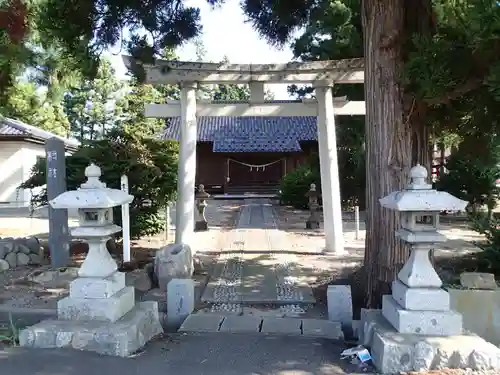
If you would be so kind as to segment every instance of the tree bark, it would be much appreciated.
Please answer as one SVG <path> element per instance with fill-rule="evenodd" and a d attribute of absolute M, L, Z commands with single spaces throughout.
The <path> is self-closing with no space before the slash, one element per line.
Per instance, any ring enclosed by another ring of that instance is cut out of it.
<path fill-rule="evenodd" d="M 366 220 L 366 245 L 364 263 L 367 283 L 366 288 L 367 295 L 366 302 L 367 307 L 376 308 L 380 306 L 382 295 L 390 292 L 390 284 L 408 256 L 407 249 L 394 234 L 399 225 L 399 214 L 381 207 L 379 199 L 394 191 L 404 188 L 406 184 L 412 155 L 412 130 L 409 123 L 405 118 L 403 90 L 401 83 L 403 48 L 400 40 L 405 23 L 404 0 L 364 0 L 362 13 L 364 34 L 366 125 L 366 192 L 367 215 Z"/>
<path fill-rule="evenodd" d="M 417 163 L 426 166 L 430 175 L 431 159 L 431 151 L 429 143 L 429 128 L 426 124 L 427 105 L 404 91 L 402 80 L 404 65 L 411 47 L 411 37 L 414 32 L 423 33 L 432 33 L 432 10 L 430 0 L 416 0 L 409 2 L 402 0 L 362 0 L 362 14 L 364 37 L 366 121 L 366 158 L 367 194 L 366 243 L 364 263 L 367 283 L 366 288 L 366 306 L 372 308 L 380 307 L 382 295 L 390 293 L 391 285 L 409 255 L 409 247 L 395 237 L 395 231 L 400 228 L 399 214 L 381 207 L 379 199 L 395 191 L 405 188 L 409 181 L 408 173 L 411 167 Z"/>

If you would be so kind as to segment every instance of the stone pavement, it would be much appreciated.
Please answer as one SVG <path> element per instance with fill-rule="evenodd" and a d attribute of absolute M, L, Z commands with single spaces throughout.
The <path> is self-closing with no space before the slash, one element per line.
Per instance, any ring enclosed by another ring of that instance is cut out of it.
<path fill-rule="evenodd" d="M 88 352 L 62 349 L 52 349 L 0 348 L 0 373 L 7 375 L 160 375 L 166 374 L 185 375 L 310 375 L 339 375 L 344 374 L 357 375 L 374 373 L 364 371 L 356 365 L 340 360 L 340 354 L 344 347 L 337 343 L 322 339 L 314 338 L 243 334 L 216 333 L 218 334 L 175 334 L 148 344 L 143 352 L 131 358 L 122 358 L 102 356 Z"/>
<path fill-rule="evenodd" d="M 235 228 L 228 235 L 227 241 L 212 272 L 211 277 L 202 296 L 202 301 L 213 304 L 211 312 L 230 311 L 239 313 L 243 304 L 306 304 L 315 302 L 311 289 L 307 283 L 301 283 L 296 273 L 297 256 L 288 252 L 291 246 L 287 242 L 286 233 L 277 229 L 276 215 L 270 201 L 266 199 L 246 199 L 242 208 Z"/>

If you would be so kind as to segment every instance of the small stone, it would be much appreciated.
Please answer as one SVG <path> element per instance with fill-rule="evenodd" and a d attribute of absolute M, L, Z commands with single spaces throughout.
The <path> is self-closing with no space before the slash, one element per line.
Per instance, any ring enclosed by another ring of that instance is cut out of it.
<path fill-rule="evenodd" d="M 14 243 L 5 239 L 0 241 L 0 258 L 5 258 L 5 257 L 8 253 L 13 252 L 14 248 Z"/>
<path fill-rule="evenodd" d="M 30 248 L 24 244 L 20 243 L 18 243 L 17 246 L 17 253 L 22 253 L 28 255 L 31 253 Z"/>
<path fill-rule="evenodd" d="M 21 266 L 23 265 L 27 265 L 29 264 L 31 260 L 30 256 L 25 253 L 17 253 L 17 265 Z"/>
<path fill-rule="evenodd" d="M 0 259 L 3 259 L 5 256 L 9 251 L 8 247 L 8 243 L 3 241 L 0 241 Z"/>
<path fill-rule="evenodd" d="M 133 271 L 126 274 L 127 284 L 128 285 L 134 286 L 135 289 L 142 292 L 146 292 L 152 289 L 152 283 L 150 277 L 145 269 L 137 269 Z"/>
<path fill-rule="evenodd" d="M 4 259 L 0 259 L 0 272 L 2 272 L 8 270 L 10 267 L 9 263 L 5 260 Z"/>
<path fill-rule="evenodd" d="M 42 263 L 42 259 L 41 259 L 39 254 L 33 254 L 33 253 L 29 255 L 30 261 L 30 263 L 28 264 L 37 265 Z"/>
<path fill-rule="evenodd" d="M 494 274 L 488 273 L 465 272 L 460 275 L 460 281 L 462 286 L 470 289 L 474 289 L 493 290 L 499 288 L 495 280 Z"/>
<path fill-rule="evenodd" d="M 9 252 L 5 257 L 6 262 L 7 261 L 10 266 L 10 268 L 15 268 L 17 265 L 17 254 L 13 252 Z"/>
<path fill-rule="evenodd" d="M 40 244 L 39 240 L 35 237 L 26 237 L 25 240 L 25 245 L 30 249 L 31 253 L 38 254 L 40 251 Z"/>

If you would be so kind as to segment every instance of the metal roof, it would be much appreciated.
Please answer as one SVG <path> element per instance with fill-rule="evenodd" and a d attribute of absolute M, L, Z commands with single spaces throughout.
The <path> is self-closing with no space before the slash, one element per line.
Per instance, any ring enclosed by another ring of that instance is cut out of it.
<path fill-rule="evenodd" d="M 213 152 L 284 152 L 301 151 L 299 141 L 317 141 L 316 116 L 289 117 L 273 116 L 264 117 L 260 116 L 230 117 L 205 116 L 197 118 L 197 140 L 201 142 L 213 142 Z M 172 139 L 179 140 L 180 132 L 180 117 L 167 119 L 167 125 L 161 137 L 165 139 Z"/>
<path fill-rule="evenodd" d="M 31 125 L 26 124 L 20 121 L 5 117 L 0 117 L 0 136 L 10 137 L 15 138 L 33 138 L 43 140 L 47 140 L 54 137 L 64 141 L 65 145 L 68 147 L 76 148 L 80 145 L 78 141 L 72 140 L 59 136 L 36 127 Z"/>

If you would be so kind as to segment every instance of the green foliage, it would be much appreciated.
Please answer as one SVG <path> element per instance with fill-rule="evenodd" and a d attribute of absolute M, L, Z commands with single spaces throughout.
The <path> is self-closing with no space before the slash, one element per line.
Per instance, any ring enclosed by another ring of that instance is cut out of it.
<path fill-rule="evenodd" d="M 164 220 L 160 217 L 160 212 L 174 196 L 176 189 L 178 153 L 178 143 L 170 141 L 163 141 L 140 136 L 116 129 L 109 132 L 105 139 L 89 141 L 72 155 L 66 158 L 66 166 L 67 186 L 68 190 L 74 190 L 85 180 L 84 171 L 91 161 L 101 167 L 102 175 L 101 180 L 106 183 L 109 188 L 120 189 L 120 179 L 123 174 L 128 175 L 130 193 L 135 197 L 130 207 L 131 236 L 135 238 L 160 232 L 164 227 Z M 21 188 L 32 189 L 45 185 L 46 179 L 46 160 L 41 160 L 33 169 L 30 178 L 22 184 Z M 44 189 L 40 194 L 33 197 L 33 205 L 43 205 L 47 203 L 46 191 Z M 121 225 L 121 214 L 118 207 L 114 213 L 115 223 Z"/>
<path fill-rule="evenodd" d="M 490 210 L 494 208 L 499 197 L 500 190 L 496 186 L 496 181 L 500 176 L 500 145 L 497 137 L 476 134 L 474 135 L 469 135 L 460 145 L 457 151 L 449 157 L 446 166 L 448 173 L 441 175 L 436 185 L 439 190 L 443 190 L 449 193 L 469 202 L 473 208 L 475 208 L 486 204 Z"/>
<path fill-rule="evenodd" d="M 306 195 L 309 190 L 312 183 L 316 184 L 318 191 L 320 190 L 319 172 L 307 166 L 301 166 L 284 176 L 280 183 L 280 199 L 283 204 L 292 206 L 299 209 L 304 209 L 308 208 L 308 199 Z"/>
<path fill-rule="evenodd" d="M 81 142 L 88 140 L 92 140 L 104 137 L 106 133 L 117 126 L 122 110 L 122 106 L 121 97 L 123 96 L 124 84 L 116 79 L 116 74 L 109 61 L 103 60 L 100 65 L 96 77 L 91 80 L 87 79 L 79 82 L 78 86 L 70 88 L 64 96 L 63 102 L 65 111 L 70 124 L 71 135 Z"/>
<path fill-rule="evenodd" d="M 19 324 L 16 324 L 11 313 L 8 314 L 9 321 L 5 324 L 0 324 L 0 343 L 4 343 L 10 346 L 15 346 L 19 345 L 19 332 L 20 334 Z"/>
<path fill-rule="evenodd" d="M 323 2 L 312 9 L 302 33 L 292 44 L 295 58 L 304 61 L 315 61 L 361 57 L 363 55 L 362 30 L 360 12 L 360 2 L 356 0 L 347 0 L 343 1 Z M 336 120 L 337 144 L 342 203 L 344 207 L 351 207 L 355 205 L 364 206 L 365 194 L 365 154 L 364 147 L 365 121 L 364 116 L 338 116 Z M 334 90 L 334 96 L 346 96 L 350 100 L 364 100 L 363 85 L 335 85 Z M 293 85 L 289 87 L 289 92 L 300 98 L 313 95 L 313 88 L 309 86 L 303 87 Z M 311 160 L 311 167 L 317 166 L 319 174 L 319 161 L 316 154 L 316 160 Z"/>
<path fill-rule="evenodd" d="M 82 63 L 81 70 L 91 77 L 96 70 L 101 52 L 109 48 L 127 49 L 128 53 L 146 62 L 150 62 L 153 58 L 161 55 L 161 51 L 166 47 L 176 47 L 199 34 L 201 30 L 199 9 L 185 5 L 183 1 L 159 0 L 145 1 L 97 0 L 70 0 L 66 1 L 52 0 L 44 0 L 44 7 L 40 14 L 39 27 L 44 30 L 44 34 L 51 37 L 59 43 L 67 54 L 79 59 Z"/>
<path fill-rule="evenodd" d="M 64 136 L 68 135 L 69 124 L 64 112 L 63 107 L 58 103 L 54 103 L 46 101 L 46 94 L 37 92 L 37 88 L 33 83 L 27 82 L 18 82 L 7 90 L 8 97 L 3 107 L 0 107 L 0 115 L 16 119 L 28 124 L 59 135 Z"/>
<path fill-rule="evenodd" d="M 478 213 L 471 216 L 471 228 L 477 232 L 484 235 L 486 237 L 486 241 L 477 242 L 476 245 L 483 250 L 476 254 L 478 267 L 478 272 L 490 272 L 500 276 L 500 220 L 493 218 L 489 218 L 488 215 Z"/>

